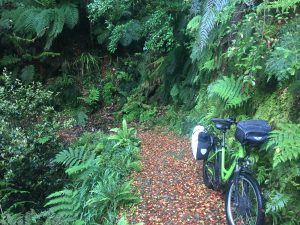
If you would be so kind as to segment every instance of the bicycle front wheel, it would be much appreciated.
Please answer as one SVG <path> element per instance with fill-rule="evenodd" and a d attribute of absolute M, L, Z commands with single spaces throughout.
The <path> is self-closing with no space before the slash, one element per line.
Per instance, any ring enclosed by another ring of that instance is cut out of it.
<path fill-rule="evenodd" d="M 225 207 L 227 220 L 228 224 L 233 225 L 260 225 L 264 224 L 264 220 L 263 199 L 260 189 L 259 185 L 255 179 L 250 175 L 242 172 L 236 180 L 232 179 L 229 185 L 226 195 Z"/>

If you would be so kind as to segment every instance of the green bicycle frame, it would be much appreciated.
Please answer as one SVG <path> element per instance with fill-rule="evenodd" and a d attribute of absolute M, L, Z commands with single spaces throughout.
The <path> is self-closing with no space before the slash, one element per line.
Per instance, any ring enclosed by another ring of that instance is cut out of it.
<path fill-rule="evenodd" d="M 220 153 L 221 157 L 221 166 L 220 170 L 221 174 L 221 178 L 222 182 L 225 182 L 229 180 L 235 168 L 239 158 L 243 158 L 247 155 L 246 154 L 245 150 L 241 147 L 234 153 L 234 160 L 233 158 L 231 165 L 230 164 L 229 168 L 225 168 L 226 151 L 225 147 L 221 147 L 223 148 L 217 150 L 214 154 L 209 157 L 207 161 L 213 160 L 213 158 L 217 156 L 218 153 Z"/>

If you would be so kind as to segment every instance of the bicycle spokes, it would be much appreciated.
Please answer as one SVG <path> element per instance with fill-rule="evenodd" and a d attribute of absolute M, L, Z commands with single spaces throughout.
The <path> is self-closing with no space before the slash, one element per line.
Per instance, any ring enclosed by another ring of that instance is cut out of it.
<path fill-rule="evenodd" d="M 238 180 L 234 182 L 232 190 L 230 197 L 231 198 L 230 205 L 230 209 L 232 213 L 232 218 L 234 222 L 234 224 L 239 225 L 245 224 L 249 225 L 257 223 L 256 222 L 256 218 L 258 209 L 255 191 L 251 184 L 246 180 L 244 179 L 238 179 Z"/>

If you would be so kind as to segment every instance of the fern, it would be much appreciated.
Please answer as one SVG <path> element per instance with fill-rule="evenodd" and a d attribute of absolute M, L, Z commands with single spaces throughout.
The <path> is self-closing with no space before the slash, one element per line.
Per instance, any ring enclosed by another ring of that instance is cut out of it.
<path fill-rule="evenodd" d="M 35 211 L 33 209 L 25 214 L 19 214 L 21 213 L 14 214 L 6 212 L 3 212 L 1 211 L 0 223 L 4 225 L 29 225 L 36 224 L 37 221 L 36 220 L 37 215 Z"/>
<path fill-rule="evenodd" d="M 25 9 L 20 15 L 16 21 L 14 26 L 14 30 L 17 32 L 21 32 L 25 34 L 32 33 L 33 33 L 37 30 L 35 29 L 36 23 L 36 18 L 38 18 L 37 16 L 40 12 L 41 10 L 34 8 L 28 8 L 30 9 Z"/>
<path fill-rule="evenodd" d="M 293 76 L 299 71 L 300 67 L 300 26 L 299 24 L 300 20 L 299 16 L 290 23 L 283 27 L 281 31 L 280 41 L 275 45 L 275 49 L 271 53 L 266 63 L 266 71 L 269 75 L 269 78 L 273 76 L 280 82 L 287 80 Z"/>
<path fill-rule="evenodd" d="M 1 7 L 8 3 L 12 2 L 12 0 L 0 0 L 0 7 Z"/>
<path fill-rule="evenodd" d="M 79 19 L 79 15 L 77 7 L 75 4 L 63 4 L 60 9 L 63 12 L 64 18 L 65 23 L 69 29 L 73 29 L 76 25 L 77 24 Z"/>
<path fill-rule="evenodd" d="M 205 4 L 204 11 L 204 15 L 203 15 L 200 27 L 199 32 L 196 43 L 193 47 L 191 56 L 193 60 L 199 59 L 200 54 L 207 43 L 209 39 L 209 35 L 215 25 L 217 16 L 225 7 L 228 3 L 228 0 L 207 0 Z"/>
<path fill-rule="evenodd" d="M 22 69 L 21 78 L 23 81 L 27 81 L 29 82 L 33 80 L 35 72 L 34 67 L 33 65 L 29 65 L 27 66 L 26 66 Z"/>
<path fill-rule="evenodd" d="M 265 1 L 261 4 L 258 6 L 257 11 L 260 12 L 264 10 L 269 10 L 274 9 L 279 10 L 282 12 L 286 12 L 291 9 L 292 9 L 296 10 L 297 6 L 300 1 L 300 0 L 277 0 L 273 1 Z"/>
<path fill-rule="evenodd" d="M 78 196 L 78 191 L 74 191 L 69 189 L 64 189 L 64 190 L 56 192 L 52 194 L 47 197 L 49 200 L 45 206 L 51 206 L 50 211 L 62 218 L 64 218 L 64 221 L 74 222 L 79 216 L 81 209 L 81 205 Z"/>
<path fill-rule="evenodd" d="M 3 56 L 0 61 L 0 65 L 3 66 L 13 65 L 21 61 L 21 59 L 13 55 L 5 55 L 7 56 Z"/>
<path fill-rule="evenodd" d="M 39 6 L 45 8 L 55 7 L 56 5 L 56 0 L 33 0 L 34 3 Z"/>
<path fill-rule="evenodd" d="M 270 139 L 268 143 L 267 148 L 273 147 L 275 150 L 273 157 L 273 167 L 276 167 L 278 164 L 283 163 L 290 160 L 295 160 L 299 158 L 300 152 L 300 135 L 299 137 L 300 129 L 300 124 L 280 124 L 282 125 L 278 125 L 279 130 L 272 131 L 270 135 Z"/>
<path fill-rule="evenodd" d="M 95 159 L 96 157 L 95 153 L 87 150 L 82 146 L 79 147 L 75 149 L 71 148 L 67 150 L 64 150 L 57 154 L 54 160 L 54 161 L 62 164 L 66 166 L 67 167 L 71 167 L 87 161 L 90 160 Z"/>
<path fill-rule="evenodd" d="M 95 159 L 93 160 L 88 160 L 84 162 L 77 165 L 72 166 L 67 169 L 66 170 L 65 172 L 70 176 L 74 175 L 74 178 L 75 176 L 77 180 L 86 180 L 88 177 L 93 176 L 96 174 L 94 173 L 100 170 L 98 163 Z"/>
<path fill-rule="evenodd" d="M 268 200 L 266 206 L 266 213 L 277 213 L 286 207 L 290 199 L 287 195 L 284 194 L 277 191 L 273 190 L 273 192 L 268 195 Z"/>
<path fill-rule="evenodd" d="M 88 200 L 87 205 L 93 208 L 97 208 L 100 212 L 109 211 L 113 212 L 119 208 L 128 204 L 138 203 L 141 199 L 139 197 L 131 192 L 131 181 L 126 182 L 122 184 L 119 183 L 119 179 L 118 174 L 110 173 L 107 171 L 104 175 L 101 181 L 95 186 L 91 192 L 93 196 L 92 198 Z"/>
<path fill-rule="evenodd" d="M 54 39 L 62 32 L 64 25 L 64 20 L 65 18 L 63 12 L 60 10 L 53 10 L 52 13 L 53 14 L 52 21 L 52 25 L 48 32 L 47 33 L 47 40 L 44 48 L 47 49 L 49 49 L 51 46 Z"/>
<path fill-rule="evenodd" d="M 64 25 L 71 29 L 77 24 L 79 19 L 78 10 L 76 5 L 71 3 L 67 4 L 57 5 L 48 1 L 38 1 L 37 5 L 42 7 L 29 6 L 24 8 L 20 7 L 18 9 L 22 8 L 22 12 L 18 16 L 14 25 L 14 30 L 18 33 L 22 35 L 28 35 L 32 36 L 41 37 L 46 36 L 46 42 L 44 47 L 46 50 L 50 48 L 54 39 L 63 31 Z"/>
<path fill-rule="evenodd" d="M 244 102 L 248 100 L 249 98 L 245 92 L 243 94 L 243 77 L 240 77 L 236 80 L 233 76 L 229 77 L 223 76 L 223 78 L 216 81 L 209 85 L 208 90 L 209 96 L 214 96 L 214 95 L 218 96 L 225 102 L 226 108 L 233 108 L 239 106 Z"/>

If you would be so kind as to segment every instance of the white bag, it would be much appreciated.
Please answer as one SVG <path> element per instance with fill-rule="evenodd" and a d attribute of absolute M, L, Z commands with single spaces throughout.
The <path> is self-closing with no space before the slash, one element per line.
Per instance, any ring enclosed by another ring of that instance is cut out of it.
<path fill-rule="evenodd" d="M 196 160 L 202 160 L 206 159 L 208 155 L 208 151 L 211 149 L 213 141 L 213 137 L 209 134 L 206 132 L 204 127 L 200 125 L 197 125 L 193 130 L 192 138 L 191 142 L 193 155 Z"/>

